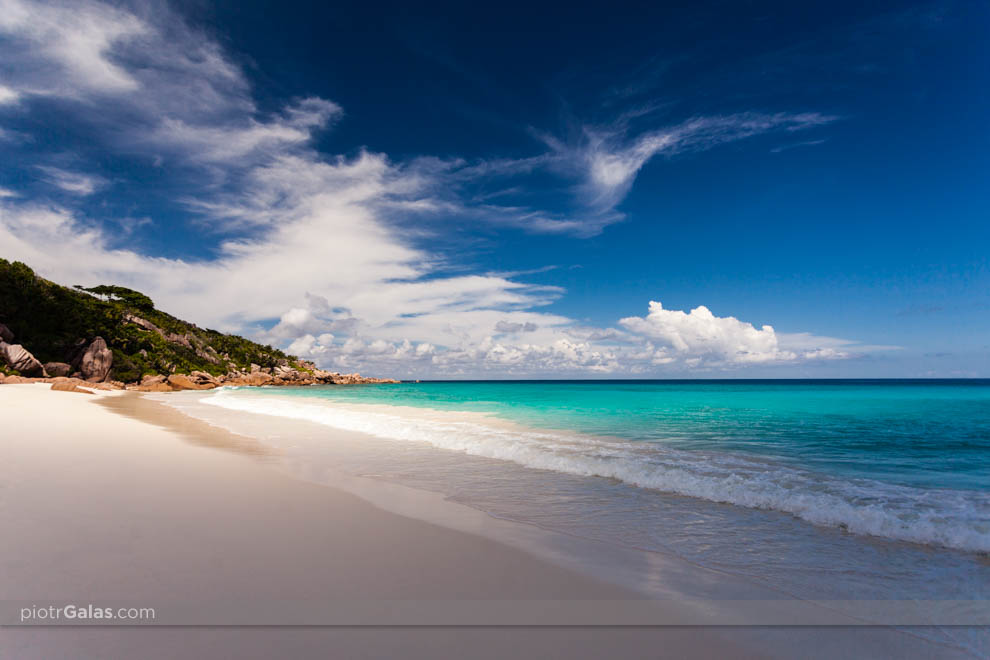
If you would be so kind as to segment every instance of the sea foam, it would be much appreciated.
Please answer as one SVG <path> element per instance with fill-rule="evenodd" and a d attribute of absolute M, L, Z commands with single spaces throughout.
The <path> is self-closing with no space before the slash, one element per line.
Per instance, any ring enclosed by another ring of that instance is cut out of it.
<path fill-rule="evenodd" d="M 841 479 L 769 461 L 734 454 L 670 449 L 654 442 L 637 442 L 570 432 L 532 429 L 479 413 L 406 408 L 394 406 L 292 400 L 274 395 L 258 395 L 234 389 L 220 389 L 200 402 L 232 410 L 303 420 L 339 429 L 364 433 L 391 440 L 427 443 L 433 447 L 516 463 L 523 466 L 581 476 L 613 478 L 637 487 L 751 508 L 784 512 L 818 525 L 838 527 L 853 533 L 990 554 L 990 495 L 977 491 L 917 488 L 864 479 Z"/>

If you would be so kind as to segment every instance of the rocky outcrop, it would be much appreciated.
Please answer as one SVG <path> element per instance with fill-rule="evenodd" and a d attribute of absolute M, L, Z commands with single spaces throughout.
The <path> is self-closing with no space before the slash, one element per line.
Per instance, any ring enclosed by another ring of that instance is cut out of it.
<path fill-rule="evenodd" d="M 186 348 L 192 350 L 194 349 L 189 334 L 182 335 L 175 333 L 165 333 L 165 339 L 171 343 L 182 345 Z"/>
<path fill-rule="evenodd" d="M 193 380 L 199 384 L 211 384 L 215 386 L 220 384 L 221 381 L 216 377 L 208 373 L 201 371 L 192 371 L 189 375 Z"/>
<path fill-rule="evenodd" d="M 59 391 L 73 392 L 89 394 L 94 394 L 91 390 L 84 389 L 71 379 L 63 381 L 54 382 L 51 387 L 52 390 Z"/>
<path fill-rule="evenodd" d="M 299 386 L 328 384 L 343 385 L 398 383 L 398 380 L 364 377 L 357 374 L 342 374 L 315 369 L 301 370 L 282 366 L 273 370 L 275 375 L 259 371 L 249 373 L 236 371 L 225 375 L 215 376 L 198 370 L 189 374 L 153 375 L 145 375 L 140 383 L 125 384 L 117 381 L 105 381 L 82 380 L 82 373 L 78 372 L 71 377 L 32 377 L 0 375 L 0 384 L 45 383 L 59 384 L 58 391 L 75 391 L 71 386 L 102 390 L 115 390 L 124 389 L 143 392 L 169 392 L 187 390 L 207 390 L 225 386 Z"/>
<path fill-rule="evenodd" d="M 190 333 L 182 334 L 166 332 L 148 320 L 133 314 L 127 314 L 123 317 L 125 322 L 134 324 L 148 331 L 154 332 L 170 343 L 177 344 L 194 351 L 198 357 L 218 365 L 222 361 L 213 347 L 206 344 Z"/>
<path fill-rule="evenodd" d="M 21 376 L 6 376 L 3 381 L 3 384 L 7 384 L 11 385 L 18 384 L 26 384 L 38 382 L 47 382 L 47 379 L 41 378 L 33 378 Z"/>
<path fill-rule="evenodd" d="M 145 375 L 140 383 L 128 385 L 126 389 L 147 392 L 170 392 L 174 390 L 168 383 L 166 377 L 162 375 Z"/>
<path fill-rule="evenodd" d="M 44 364 L 44 369 L 50 377 L 68 377 L 72 371 L 72 368 L 70 364 L 62 362 L 49 362 Z"/>
<path fill-rule="evenodd" d="M 113 361 L 113 354 L 102 337 L 96 337 L 87 347 L 80 357 L 77 367 L 85 380 L 92 382 L 103 382 L 108 378 Z"/>
<path fill-rule="evenodd" d="M 209 383 L 200 383 L 186 375 L 176 374 L 171 374 L 167 380 L 168 384 L 175 390 L 200 390 L 213 389 L 216 385 Z"/>
<path fill-rule="evenodd" d="M 400 383 L 400 381 L 392 379 L 385 379 L 369 377 L 364 377 L 357 373 L 345 374 L 334 373 L 330 375 L 330 383 L 341 385 L 364 384 L 391 384 Z"/>
<path fill-rule="evenodd" d="M 299 386 L 325 384 L 349 385 L 362 384 L 397 383 L 396 380 L 363 377 L 356 373 L 342 374 L 319 369 L 311 362 L 280 359 L 271 367 L 251 363 L 246 371 L 236 370 L 226 353 L 223 358 L 229 373 L 216 375 L 200 370 L 194 370 L 187 374 L 175 373 L 168 375 L 145 375 L 140 382 L 126 385 L 126 389 L 148 392 L 164 392 L 184 390 L 207 390 L 222 386 Z M 43 365 L 22 346 L 0 341 L 0 362 L 17 371 L 21 376 L 5 376 L 0 382 L 6 384 L 37 382 L 50 382 L 58 385 L 57 390 L 74 392 L 81 382 L 86 387 L 101 389 L 124 389 L 124 383 L 108 382 L 113 364 L 113 354 L 102 337 L 97 337 L 92 340 L 81 339 L 74 342 L 68 351 L 69 362 L 49 362 Z M 222 362 L 216 351 L 196 336 L 165 333 L 154 324 L 138 316 L 127 315 L 126 322 L 132 323 L 145 330 L 154 331 L 167 340 L 193 349 L 215 364 Z M 8 336 L 13 336 L 5 326 L 0 326 Z"/>
<path fill-rule="evenodd" d="M 157 384 L 166 383 L 167 377 L 159 374 L 157 375 L 145 374 L 142 378 L 140 385 L 145 386 L 151 386 Z"/>
<path fill-rule="evenodd" d="M 124 314 L 124 321 L 132 323 L 146 330 L 155 332 L 160 335 L 164 336 L 164 333 L 153 323 L 147 320 L 132 314 Z"/>
<path fill-rule="evenodd" d="M 51 388 L 60 391 L 76 391 L 69 388 L 72 387 L 79 387 L 84 388 L 88 391 L 94 389 L 105 391 L 121 390 L 125 388 L 124 384 L 118 381 L 96 382 L 88 382 L 79 378 L 67 377 L 35 377 L 13 376 L 4 376 L 0 373 L 0 384 L 14 385 L 15 384 L 26 384 L 45 383 L 59 386 Z"/>
<path fill-rule="evenodd" d="M 12 331 L 4 324 L 0 322 L 0 342 L 8 343 L 12 343 L 14 339 L 14 335 Z"/>
<path fill-rule="evenodd" d="M 256 371 L 249 373 L 236 373 L 228 376 L 223 382 L 224 385 L 245 386 L 261 386 L 271 384 L 273 380 L 272 376 L 260 371 Z"/>
<path fill-rule="evenodd" d="M 35 357 L 22 346 L 18 344 L 9 344 L 5 342 L 0 342 L 0 362 L 17 371 L 23 376 L 32 377 L 43 377 L 47 376 L 43 366 Z"/>
<path fill-rule="evenodd" d="M 126 386 L 126 389 L 147 392 L 169 392 L 174 389 L 168 384 L 165 376 L 161 375 L 154 375 L 146 374 L 142 379 L 140 383 L 133 383 Z"/>

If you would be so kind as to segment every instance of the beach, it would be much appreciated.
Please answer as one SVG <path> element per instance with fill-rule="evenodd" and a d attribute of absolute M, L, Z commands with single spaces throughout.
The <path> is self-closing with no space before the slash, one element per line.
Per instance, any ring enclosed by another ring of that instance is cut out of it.
<path fill-rule="evenodd" d="M 9 411 L 0 445 L 0 524 L 5 538 L 0 556 L 0 591 L 7 606 L 15 602 L 129 603 L 158 609 L 161 620 L 182 621 L 182 606 L 223 620 L 232 613 L 208 609 L 203 603 L 265 613 L 264 604 L 314 604 L 397 602 L 448 605 L 459 602 L 606 602 L 627 603 L 648 598 L 644 592 L 580 569 L 594 560 L 595 547 L 561 535 L 500 519 L 433 494 L 342 476 L 340 489 L 286 466 L 289 451 L 193 418 L 142 394 L 57 392 L 42 384 L 0 386 L 0 410 Z M 0 656 L 16 658 L 83 657 L 328 657 L 412 657 L 604 657 L 790 657 L 802 647 L 807 658 L 854 651 L 858 657 L 973 657 L 950 648 L 883 627 L 761 629 L 681 627 L 423 627 L 344 625 L 336 627 L 191 627 L 188 622 L 180 627 L 5 627 L 0 630 Z M 738 598 L 768 598 L 766 590 L 733 577 L 707 573 L 708 589 Z M 655 575 L 671 576 L 689 566 L 658 557 Z"/>

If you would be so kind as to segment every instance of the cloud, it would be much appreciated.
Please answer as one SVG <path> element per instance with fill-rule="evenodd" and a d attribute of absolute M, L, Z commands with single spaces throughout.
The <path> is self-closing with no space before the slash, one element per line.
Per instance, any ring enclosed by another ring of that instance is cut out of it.
<path fill-rule="evenodd" d="M 826 125 L 837 120 L 836 116 L 813 112 L 793 113 L 762 113 L 748 112 L 719 116 L 699 116 L 662 128 L 629 135 L 629 121 L 636 113 L 626 112 L 611 124 L 602 126 L 580 125 L 575 139 L 563 140 L 550 133 L 532 132 L 549 150 L 539 155 L 514 159 L 499 158 L 468 163 L 460 159 L 421 159 L 415 164 L 425 176 L 434 179 L 433 187 L 458 192 L 459 196 L 444 198 L 443 207 L 446 211 L 496 225 L 516 227 L 532 233 L 567 234 L 583 237 L 593 236 L 625 217 L 618 207 L 628 194 L 642 168 L 657 156 L 670 157 L 709 150 L 720 145 L 774 132 L 792 133 Z M 526 199 L 529 191 L 523 177 L 534 173 L 562 177 L 568 184 L 567 211 L 551 212 L 512 201 Z M 501 182 L 493 192 L 487 188 L 493 182 Z M 810 140 L 801 144 L 815 144 L 825 140 Z M 430 208 L 435 211 L 440 205 L 436 202 Z"/>
<path fill-rule="evenodd" d="M 105 178 L 96 175 L 74 172 L 51 166 L 36 166 L 44 174 L 44 178 L 48 183 L 74 195 L 87 196 L 92 194 L 109 183 Z"/>
<path fill-rule="evenodd" d="M 511 334 L 523 332 L 534 332 L 539 328 L 536 324 L 531 322 L 525 323 L 512 323 L 503 320 L 496 323 L 495 331 L 499 333 L 507 333 Z"/>
<path fill-rule="evenodd" d="M 7 104 L 14 104 L 19 100 L 20 94 L 14 90 L 1 84 L 0 86 L 0 106 Z"/>
<path fill-rule="evenodd" d="M 227 58 L 216 41 L 191 28 L 163 4 L 139 4 L 134 10 L 91 0 L 78 0 L 70 4 L 24 0 L 0 0 L 0 33 L 5 39 L 0 69 L 5 75 L 5 84 L 24 97 L 46 97 L 94 104 L 111 99 L 126 102 L 128 109 L 139 108 L 146 114 L 210 115 L 216 118 L 233 109 L 252 109 L 247 83 L 238 67 Z M 143 90 L 154 92 L 150 97 L 137 93 Z M 104 106 L 104 110 L 122 110 L 118 107 Z"/>
<path fill-rule="evenodd" d="M 6 57 L 5 69 L 14 72 L 13 79 L 20 92 L 31 94 L 77 96 L 84 92 L 98 91 L 113 92 L 135 90 L 139 84 L 127 71 L 109 57 L 109 52 L 115 44 L 137 37 L 145 32 L 145 26 L 132 14 L 101 3 L 87 2 L 73 3 L 72 7 L 23 2 L 18 0 L 0 0 L 0 32 L 22 47 Z"/>
<path fill-rule="evenodd" d="M 374 252 L 354 253 L 355 237 L 347 236 L 351 250 L 331 251 L 341 236 L 322 232 L 297 231 L 326 219 L 318 215 L 265 243 L 232 245 L 216 261 L 196 262 L 143 256 L 131 250 L 112 248 L 106 234 L 82 224 L 66 209 L 0 199 L 0 240 L 7 258 L 22 259 L 56 281 L 86 283 L 114 282 L 148 292 L 160 307 L 214 328 L 253 332 L 255 338 L 276 343 L 329 369 L 418 377 L 577 375 L 586 374 L 653 375 L 711 368 L 732 369 L 750 365 L 848 358 L 868 349 L 853 342 L 801 333 L 778 334 L 768 325 L 760 329 L 731 317 L 715 317 L 705 306 L 686 312 L 666 310 L 654 301 L 647 316 L 621 319 L 618 328 L 589 328 L 566 317 L 536 310 L 561 291 L 486 275 L 422 279 L 415 263 L 425 255 L 410 250 L 406 259 L 379 261 Z M 402 248 L 386 239 L 374 238 L 366 247 Z M 409 277 L 398 279 L 390 275 L 408 269 Z M 306 288 L 320 293 L 298 293 Z"/>
<path fill-rule="evenodd" d="M 551 138 L 545 138 L 549 146 L 562 157 L 563 165 L 575 169 L 583 177 L 578 192 L 591 214 L 591 224 L 614 222 L 622 218 L 615 209 L 628 193 L 637 175 L 644 165 L 658 155 L 668 156 L 711 149 L 719 145 L 778 130 L 799 131 L 827 124 L 838 119 L 833 116 L 816 113 L 780 113 L 768 114 L 747 112 L 724 116 L 696 117 L 666 128 L 645 132 L 628 139 L 622 125 L 606 128 L 584 127 L 580 143 L 568 145 Z"/>
<path fill-rule="evenodd" d="M 819 139 L 815 140 L 810 140 L 786 144 L 775 147 L 770 150 L 771 153 L 780 153 L 791 149 L 809 146 L 816 146 L 825 143 L 827 139 Z"/>
<path fill-rule="evenodd" d="M 659 301 L 650 301 L 648 316 L 623 318 L 618 323 L 631 332 L 657 341 L 659 345 L 653 359 L 659 363 L 669 363 L 680 359 L 691 365 L 741 365 L 771 362 L 788 362 L 813 359 L 832 359 L 849 357 L 848 353 L 837 348 L 844 345 L 844 341 L 827 338 L 818 338 L 806 333 L 790 336 L 790 350 L 781 346 L 780 338 L 771 325 L 764 325 L 760 328 L 732 317 L 717 317 L 706 306 L 698 306 L 688 312 L 664 309 Z"/>
<path fill-rule="evenodd" d="M 275 156 L 285 157 L 310 141 L 313 131 L 327 128 L 344 114 L 338 105 L 326 99 L 306 98 L 287 104 L 281 112 L 259 112 L 243 71 L 213 38 L 190 26 L 164 5 L 142 4 L 131 10 L 88 0 L 66 5 L 25 0 L 0 0 L 0 34 L 7 38 L 0 64 L 10 99 L 50 98 L 81 102 L 85 107 L 75 107 L 75 117 L 87 121 L 121 152 L 139 153 L 160 162 L 207 169 L 198 175 L 205 185 L 231 185 L 243 173 Z M 776 130 L 795 131 L 826 124 L 836 118 L 816 113 L 744 113 L 715 117 L 697 117 L 676 125 L 628 136 L 628 110 L 610 126 L 584 126 L 574 144 L 541 134 L 546 152 L 515 158 L 495 158 L 472 161 L 420 157 L 403 164 L 389 164 L 389 173 L 411 187 L 376 199 L 379 207 L 424 218 L 453 217 L 536 233 L 593 236 L 625 216 L 616 209 L 628 193 L 639 171 L 653 157 L 709 149 L 716 145 Z M 531 206 L 533 174 L 563 176 L 571 193 L 558 212 Z M 218 207 L 215 201 L 195 200 L 205 210 Z M 491 189 L 498 180 L 516 183 Z"/>
<path fill-rule="evenodd" d="M 259 121 L 251 117 L 218 125 L 194 125 L 181 118 L 166 117 L 149 138 L 149 142 L 165 152 L 169 151 L 193 161 L 208 163 L 235 163 L 263 151 L 278 153 L 281 148 L 305 143 L 311 138 L 313 129 L 325 127 L 331 119 L 342 115 L 342 109 L 335 103 L 319 98 L 307 98 L 287 107 L 281 116 L 274 117 L 266 121 Z"/>
<path fill-rule="evenodd" d="M 715 317 L 702 306 L 687 314 L 651 307 L 648 317 L 623 319 L 616 327 L 592 328 L 546 308 L 566 293 L 561 288 L 525 282 L 526 272 L 452 275 L 449 261 L 422 244 L 430 229 L 416 220 L 461 217 L 534 231 L 589 235 L 621 217 L 616 208 L 644 164 L 652 157 L 701 150 L 763 132 L 807 128 L 832 121 L 824 115 L 739 115 L 697 119 L 629 138 L 621 131 L 587 130 L 581 142 L 568 146 L 550 139 L 548 152 L 520 159 L 465 160 L 424 157 L 396 163 L 385 154 L 362 150 L 347 156 L 319 153 L 312 144 L 315 133 L 331 128 L 344 112 L 333 101 L 311 97 L 288 101 L 281 109 L 260 111 L 243 72 L 217 42 L 157 5 L 142 5 L 138 12 L 87 1 L 65 5 L 0 0 L 0 71 L 19 100 L 12 112 L 28 111 L 38 101 L 80 122 L 102 154 L 141 158 L 185 174 L 177 199 L 198 222 L 196 259 L 159 256 L 135 249 L 113 217 L 95 218 L 73 209 L 71 199 L 59 204 L 0 194 L 0 241 L 4 258 L 24 261 L 52 280 L 74 284 L 116 283 L 147 292 L 161 308 L 198 323 L 274 342 L 329 368 L 406 376 L 654 374 L 659 370 L 805 360 L 846 355 L 842 342 L 795 348 L 813 335 L 778 336 L 768 325 L 761 330 L 735 319 Z M 500 187 L 500 182 L 535 173 L 560 175 L 577 187 L 574 213 L 554 213 L 509 201 L 526 187 Z M 70 171 L 45 163 L 39 169 L 50 183 L 78 196 L 90 195 L 110 182 L 76 169 Z M 495 183 L 504 195 L 484 195 Z"/>

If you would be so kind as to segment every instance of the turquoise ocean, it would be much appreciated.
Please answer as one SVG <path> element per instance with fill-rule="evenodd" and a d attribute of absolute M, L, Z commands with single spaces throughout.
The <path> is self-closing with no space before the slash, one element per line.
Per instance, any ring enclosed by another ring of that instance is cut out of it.
<path fill-rule="evenodd" d="M 326 439 L 317 431 L 303 444 L 271 432 L 255 434 L 269 442 L 286 444 L 301 461 L 331 460 L 335 467 L 436 492 L 490 514 L 605 543 L 674 555 L 696 564 L 739 575 L 797 597 L 875 599 L 990 599 L 990 380 L 693 380 L 689 381 L 532 381 L 422 382 L 385 386 L 337 386 L 294 388 L 234 388 L 161 398 L 191 414 L 209 419 L 211 411 L 244 414 L 243 419 L 295 419 L 327 430 Z M 329 429 L 361 432 L 367 452 L 335 452 Z"/>

